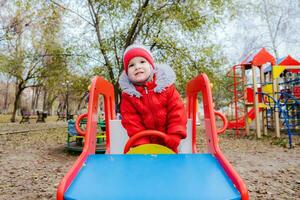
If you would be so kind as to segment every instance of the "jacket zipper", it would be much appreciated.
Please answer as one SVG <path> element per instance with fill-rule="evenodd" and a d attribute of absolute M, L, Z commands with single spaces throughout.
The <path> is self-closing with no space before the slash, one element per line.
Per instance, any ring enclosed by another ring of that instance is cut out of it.
<path fill-rule="evenodd" d="M 153 111 L 154 110 L 150 108 L 152 116 L 154 123 L 154 128 L 157 129 L 157 122 L 154 115 Z M 147 87 L 144 87 L 145 92 L 147 95 L 146 94 L 148 103 L 150 106 L 150 98 L 148 94 L 149 94 L 148 91 Z M 151 100 L 151 106 L 153 104 Z"/>

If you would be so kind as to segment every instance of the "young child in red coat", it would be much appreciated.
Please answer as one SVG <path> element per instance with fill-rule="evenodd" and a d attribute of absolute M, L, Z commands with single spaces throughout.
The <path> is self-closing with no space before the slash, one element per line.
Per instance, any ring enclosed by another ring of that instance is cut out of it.
<path fill-rule="evenodd" d="M 166 133 L 169 138 L 165 141 L 159 138 L 153 136 L 140 138 L 134 145 L 135 146 L 143 144 L 153 143 L 165 145 L 177 153 L 181 139 L 186 138 L 186 130 L 187 118 L 184 106 L 179 94 L 174 85 L 176 77 L 174 72 L 169 65 L 155 65 L 151 52 L 144 45 L 133 44 L 126 48 L 123 56 L 124 72 L 120 75 L 119 84 L 122 90 L 122 97 L 120 110 L 122 118 L 122 124 L 127 131 L 129 137 L 143 130 L 157 130 Z"/>

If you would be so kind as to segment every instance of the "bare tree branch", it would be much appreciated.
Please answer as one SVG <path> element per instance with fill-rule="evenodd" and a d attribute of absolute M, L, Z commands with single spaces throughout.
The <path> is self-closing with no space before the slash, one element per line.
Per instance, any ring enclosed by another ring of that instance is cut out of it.
<path fill-rule="evenodd" d="M 280 24 L 281 24 L 281 20 L 283 16 L 283 14 L 282 12 L 278 21 L 274 31 L 272 30 L 271 26 L 270 17 L 268 9 L 268 6 L 266 0 L 263 0 L 264 6 L 264 11 L 266 18 L 266 19 L 268 30 L 272 45 L 272 48 L 274 52 L 276 58 L 278 58 L 278 53 L 276 45 L 276 39 Z M 275 32 L 274 33 L 274 34 L 271 33 Z"/>
<path fill-rule="evenodd" d="M 92 23 L 87 19 L 78 13 L 74 11 L 69 8 L 67 8 L 64 6 L 58 3 L 53 0 L 50 0 L 50 2 L 51 2 L 55 5 L 65 10 L 67 10 L 79 17 L 85 21 L 89 24 L 93 26 L 93 23 Z"/>
<path fill-rule="evenodd" d="M 127 37 L 125 41 L 124 49 L 132 43 L 133 41 L 134 34 L 136 30 L 138 25 L 140 22 L 144 11 L 148 5 L 149 4 L 149 0 L 145 0 L 145 1 L 141 7 L 139 9 L 135 16 L 130 28 L 129 29 L 127 33 Z"/>
<path fill-rule="evenodd" d="M 109 12 L 108 15 L 110 20 L 110 24 L 113 31 L 113 49 L 115 56 L 115 57 L 117 64 L 118 68 L 121 68 L 120 60 L 118 54 L 116 40 L 116 32 L 115 28 L 113 24 L 113 21 Z"/>
<path fill-rule="evenodd" d="M 91 10 L 91 12 L 94 17 L 95 21 L 94 25 L 97 36 L 98 41 L 100 50 L 105 61 L 105 65 L 109 73 L 110 78 L 114 85 L 115 85 L 115 81 L 116 82 L 114 78 L 114 74 L 112 69 L 112 65 L 108 57 L 108 55 L 105 48 L 103 44 L 102 36 L 100 31 L 100 27 L 99 16 L 95 9 L 91 0 L 88 0 L 89 6 Z"/>

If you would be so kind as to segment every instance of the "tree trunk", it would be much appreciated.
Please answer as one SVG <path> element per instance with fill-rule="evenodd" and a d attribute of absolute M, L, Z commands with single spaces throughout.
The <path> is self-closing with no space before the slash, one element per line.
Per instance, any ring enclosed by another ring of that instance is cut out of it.
<path fill-rule="evenodd" d="M 11 122 L 16 122 L 16 114 L 17 110 L 19 107 L 19 103 L 22 92 L 25 89 L 23 88 L 22 87 L 22 83 L 20 83 L 16 89 L 15 101 L 14 102 L 13 112 L 11 118 Z"/>
<path fill-rule="evenodd" d="M 107 52 L 103 45 L 102 36 L 100 30 L 100 19 L 98 14 L 94 7 L 93 1 L 89 0 L 88 1 L 90 7 L 92 20 L 93 20 L 93 24 L 96 34 L 99 45 L 100 52 L 101 52 L 105 62 L 105 65 L 108 71 L 110 79 L 113 83 L 114 85 L 115 83 L 114 74 L 113 72 L 112 65 L 107 54 Z"/>
<path fill-rule="evenodd" d="M 9 84 L 9 80 L 7 80 L 5 92 L 4 108 L 4 113 L 7 113 L 8 105 L 7 106 L 8 102 L 8 98 Z"/>
<path fill-rule="evenodd" d="M 86 97 L 89 93 L 87 92 L 85 92 L 81 97 L 77 106 L 76 113 L 79 113 L 77 112 L 81 109 L 81 105 L 83 101 L 84 101 Z"/>
<path fill-rule="evenodd" d="M 126 36 L 125 42 L 124 49 L 128 47 L 128 46 L 134 42 L 134 35 L 136 34 L 137 28 L 140 22 L 144 11 L 147 7 L 149 3 L 149 0 L 146 0 L 143 4 L 139 9 L 135 16 L 132 24 L 127 33 L 127 38 Z"/>
<path fill-rule="evenodd" d="M 43 105 L 42 110 L 45 111 L 47 110 L 47 95 L 48 93 L 46 88 L 44 86 L 44 92 L 43 101 Z"/>
<path fill-rule="evenodd" d="M 33 87 L 33 91 L 31 105 L 31 111 L 34 112 L 35 110 L 34 111 L 35 107 L 35 100 L 37 92 L 37 87 Z"/>
<path fill-rule="evenodd" d="M 17 101 L 18 100 L 15 100 L 12 114 L 11 120 L 9 121 L 14 122 L 16 121 L 16 113 L 18 105 L 16 104 L 18 104 Z M 16 96 L 16 98 L 20 98 L 18 97 Z"/>
<path fill-rule="evenodd" d="M 121 91 L 117 84 L 115 84 L 114 87 L 115 101 L 116 106 L 120 103 L 121 97 Z"/>
<path fill-rule="evenodd" d="M 57 108 L 57 112 L 61 112 L 63 110 L 62 107 L 62 103 L 59 99 L 59 104 Z"/>
<path fill-rule="evenodd" d="M 47 107 L 45 111 L 47 111 L 48 115 L 52 115 L 52 109 L 54 101 L 55 101 L 57 97 L 58 96 L 54 97 L 49 101 L 47 103 Z"/>
<path fill-rule="evenodd" d="M 36 90 L 35 103 L 34 110 L 37 110 L 38 106 L 39 99 L 40 93 L 40 87 L 37 87 Z"/>

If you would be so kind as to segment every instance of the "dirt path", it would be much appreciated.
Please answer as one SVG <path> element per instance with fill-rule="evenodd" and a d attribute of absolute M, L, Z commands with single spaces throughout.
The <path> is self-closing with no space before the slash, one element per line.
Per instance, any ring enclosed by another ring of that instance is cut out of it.
<path fill-rule="evenodd" d="M 225 138 L 221 138 L 220 142 L 222 150 L 228 159 L 239 173 L 246 183 L 250 192 L 251 199 L 275 199 L 273 200 L 285 199 L 290 200 L 295 199 L 300 199 L 300 150 L 299 146 L 293 149 L 289 149 L 273 145 L 270 145 L 270 141 L 266 140 L 262 140 L 236 139 L 227 137 Z"/>
<path fill-rule="evenodd" d="M 59 129 L 54 129 L 42 132 L 32 132 L 24 134 L 19 134 L 1 135 L 2 139 L 0 142 L 0 166 L 2 167 L 0 179 L 0 199 L 23 199 L 55 199 L 56 188 L 59 182 L 75 160 L 76 156 L 68 154 L 64 149 L 66 128 Z"/>
<path fill-rule="evenodd" d="M 66 128 L 44 130 L 18 134 L 7 134 L 1 135 L 0 148 L 0 166 L 2 167 L 0 179 L 0 199 L 23 199 L 55 199 L 57 186 L 59 182 L 77 158 L 77 156 L 67 153 L 64 149 Z M 227 158 L 245 181 L 250 192 L 251 199 L 286 199 L 293 200 L 300 199 L 300 146 L 293 149 L 287 149 L 279 146 L 271 145 L 269 140 L 265 139 L 261 140 L 247 139 L 236 139 L 232 136 L 222 136 L 220 139 L 220 145 L 222 150 Z M 19 130 L 16 126 L 12 126 Z"/>

